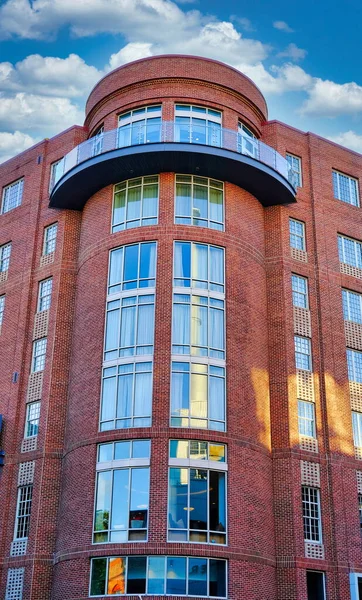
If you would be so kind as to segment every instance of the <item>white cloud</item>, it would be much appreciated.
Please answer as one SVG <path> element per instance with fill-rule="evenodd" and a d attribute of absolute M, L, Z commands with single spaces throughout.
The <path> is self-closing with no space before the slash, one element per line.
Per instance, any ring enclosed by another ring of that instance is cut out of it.
<path fill-rule="evenodd" d="M 231 21 L 236 23 L 241 26 L 244 31 L 250 32 L 255 31 L 255 29 L 251 22 L 248 18 L 240 17 L 236 15 L 231 15 L 230 18 Z"/>
<path fill-rule="evenodd" d="M 152 48 L 152 44 L 144 43 L 130 43 L 125 46 L 117 53 L 112 54 L 110 58 L 109 63 L 107 70 L 112 70 L 128 62 L 148 57 L 153 55 L 151 48 Z"/>
<path fill-rule="evenodd" d="M 327 80 L 315 79 L 314 84 L 309 93 L 309 97 L 302 106 L 301 113 L 315 116 L 332 117 L 336 117 L 340 115 L 352 115 L 362 112 L 362 87 L 354 82 L 340 84 Z"/>
<path fill-rule="evenodd" d="M 276 66 L 272 66 L 269 72 L 266 70 L 263 64 L 260 62 L 254 65 L 248 65 L 242 64 L 238 65 L 239 69 L 253 80 L 260 88 L 263 93 L 268 94 L 280 94 L 291 91 L 302 91 L 306 92 L 310 90 L 313 84 L 313 78 L 300 67 L 291 63 L 287 63 L 280 67 Z"/>
<path fill-rule="evenodd" d="M 75 54 L 71 54 L 65 59 L 54 57 L 42 57 L 38 53 L 27 57 L 13 66 L 10 62 L 0 63 L 0 86 L 3 91 L 18 92 L 25 91 L 42 95 L 69 97 L 81 96 L 87 93 L 102 75 L 95 67 L 87 65 L 84 60 Z"/>
<path fill-rule="evenodd" d="M 295 61 L 298 61 L 304 59 L 307 53 L 307 51 L 298 47 L 294 43 L 290 43 L 285 49 L 285 50 L 281 52 L 276 56 L 281 57 L 283 57 L 290 58 Z"/>
<path fill-rule="evenodd" d="M 0 162 L 4 162 L 13 156 L 25 150 L 35 144 L 37 140 L 30 136 L 19 131 L 15 131 L 14 133 L 0 132 Z"/>
<path fill-rule="evenodd" d="M 334 136 L 330 136 L 327 138 L 336 143 L 358 152 L 362 154 L 362 136 L 351 130 L 344 132 Z"/>
<path fill-rule="evenodd" d="M 287 33 L 292 33 L 295 31 L 284 21 L 274 21 L 273 23 L 273 27 L 281 31 L 283 31 Z"/>

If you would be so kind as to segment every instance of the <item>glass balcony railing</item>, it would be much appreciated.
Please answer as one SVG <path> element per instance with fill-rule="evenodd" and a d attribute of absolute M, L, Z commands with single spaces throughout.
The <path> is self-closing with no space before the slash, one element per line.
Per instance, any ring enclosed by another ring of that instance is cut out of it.
<path fill-rule="evenodd" d="M 235 131 L 223 128 L 216 124 L 195 125 L 182 123 L 168 122 L 155 123 L 151 120 L 140 123 L 134 123 L 114 130 L 108 131 L 87 140 L 70 151 L 56 166 L 53 189 L 62 176 L 78 165 L 96 156 L 118 149 L 134 146 L 157 143 L 187 143 L 217 147 L 250 157 L 267 165 L 284 177 L 295 189 L 297 180 L 296 175 L 286 159 L 274 149 L 261 141 Z"/>

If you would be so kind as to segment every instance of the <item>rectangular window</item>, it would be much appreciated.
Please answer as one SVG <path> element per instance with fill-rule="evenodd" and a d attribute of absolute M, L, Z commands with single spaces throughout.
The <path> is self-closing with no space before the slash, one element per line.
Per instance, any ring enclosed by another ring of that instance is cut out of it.
<path fill-rule="evenodd" d="M 7 186 L 3 189 L 2 204 L 1 213 L 4 214 L 21 205 L 22 199 L 23 189 L 24 183 L 24 179 L 20 179 Z"/>
<path fill-rule="evenodd" d="M 307 278 L 294 274 L 292 274 L 292 290 L 293 306 L 304 308 L 308 309 L 308 282 Z"/>
<path fill-rule="evenodd" d="M 40 414 L 40 408 L 41 404 L 38 400 L 38 402 L 27 403 L 26 416 L 24 438 L 34 437 L 38 435 Z"/>
<path fill-rule="evenodd" d="M 298 418 L 299 434 L 303 436 L 313 437 L 314 438 L 316 437 L 315 418 L 315 408 L 313 403 L 301 400 L 298 400 Z"/>
<path fill-rule="evenodd" d="M 174 287 L 188 287 L 199 288 L 210 291 L 224 293 L 224 248 L 191 242 L 175 242 L 174 255 Z"/>
<path fill-rule="evenodd" d="M 112 233 L 131 228 L 142 226 L 157 224 L 158 218 L 159 184 L 158 176 L 146 176 L 121 182 L 114 187 L 112 226 Z"/>
<path fill-rule="evenodd" d="M 240 120 L 238 123 L 238 129 L 237 150 L 241 153 L 252 157 L 258 159 L 259 157 L 259 143 L 255 134 L 243 123 Z"/>
<path fill-rule="evenodd" d="M 344 319 L 347 320 L 362 324 L 362 294 L 345 289 L 343 289 L 342 292 L 343 309 Z"/>
<path fill-rule="evenodd" d="M 162 125 L 161 118 L 161 105 L 152 105 L 146 107 L 138 108 L 128 112 L 119 115 L 118 147 L 122 148 L 128 146 L 148 143 L 161 142 L 161 129 Z"/>
<path fill-rule="evenodd" d="M 296 156 L 289 153 L 286 154 L 286 159 L 291 171 L 292 171 L 293 175 L 293 179 L 295 187 L 302 187 L 302 171 L 301 158 Z"/>
<path fill-rule="evenodd" d="M 195 596 L 200 597 L 227 598 L 227 565 L 226 560 L 191 557 L 153 555 L 155 556 L 134 556 L 94 558 L 91 562 L 90 596 L 136 595 L 145 594 L 156 597 L 161 596 Z"/>
<path fill-rule="evenodd" d="M 44 229 L 44 235 L 43 256 L 48 255 L 54 252 L 56 247 L 57 227 L 58 223 L 54 223 Z"/>
<path fill-rule="evenodd" d="M 0 298 L 0 327 L 1 327 L 3 320 L 4 311 L 5 307 L 5 295 L 1 295 Z"/>
<path fill-rule="evenodd" d="M 295 344 L 295 356 L 296 368 L 301 370 L 312 371 L 311 352 L 311 343 L 310 339 L 298 336 L 294 336 Z"/>
<path fill-rule="evenodd" d="M 45 364 L 46 350 L 47 342 L 47 338 L 41 338 L 43 339 L 36 340 L 33 344 L 32 372 L 39 372 L 44 370 Z"/>
<path fill-rule="evenodd" d="M 306 250 L 305 233 L 305 225 L 303 222 L 290 218 L 289 220 L 290 242 L 290 246 L 293 248 L 304 251 Z"/>
<path fill-rule="evenodd" d="M 221 147 L 221 130 L 222 112 L 201 106 L 176 104 L 175 109 L 175 141 L 179 142 L 199 144 Z"/>
<path fill-rule="evenodd" d="M 50 193 L 55 185 L 61 177 L 63 175 L 64 169 L 64 158 L 62 158 L 57 161 L 51 164 L 50 171 L 49 192 Z"/>
<path fill-rule="evenodd" d="M 319 489 L 302 485 L 302 505 L 303 513 L 304 535 L 305 541 L 320 543 L 322 543 L 321 516 L 320 515 L 320 498 Z"/>
<path fill-rule="evenodd" d="M 172 354 L 183 354 L 221 359 L 225 359 L 224 308 L 224 300 L 201 295 L 179 294 L 174 294 L 173 299 L 172 342 Z"/>
<path fill-rule="evenodd" d="M 362 269 L 362 243 L 358 241 L 351 238 L 346 237 L 342 235 L 338 235 L 338 242 L 339 258 L 340 262 Z"/>
<path fill-rule="evenodd" d="M 115 294 L 127 290 L 140 288 L 155 287 L 156 265 L 156 242 L 145 242 L 126 246 L 115 249 L 110 252 L 109 279 L 108 294 Z"/>
<path fill-rule="evenodd" d="M 317 571 L 306 571 L 307 585 L 307 600 L 326 600 L 325 589 L 325 573 Z"/>
<path fill-rule="evenodd" d="M 225 367 L 185 362 L 172 362 L 171 407 L 171 426 L 205 428 L 221 431 L 225 431 Z"/>
<path fill-rule="evenodd" d="M 362 352 L 357 351 L 355 350 L 347 349 L 347 357 L 348 375 L 349 381 L 353 381 L 357 382 L 362 383 Z"/>
<path fill-rule="evenodd" d="M 352 424 L 353 432 L 354 446 L 357 448 L 362 448 L 362 413 L 352 411 Z"/>
<path fill-rule="evenodd" d="M 358 184 L 358 180 L 337 171 L 332 171 L 334 197 L 337 199 L 355 206 L 359 206 Z"/>
<path fill-rule="evenodd" d="M 30 519 L 32 503 L 32 499 L 33 485 L 26 485 L 18 488 L 18 493 L 16 515 L 14 533 L 14 540 L 24 539 L 28 537 L 30 524 Z"/>
<path fill-rule="evenodd" d="M 223 232 L 224 226 L 223 193 L 223 183 L 215 180 L 202 177 L 187 175 L 176 175 L 175 210 L 175 224 L 181 224 L 212 228 Z"/>
<path fill-rule="evenodd" d="M 97 130 L 92 137 L 93 141 L 92 154 L 92 156 L 96 156 L 102 153 L 103 149 L 104 127 L 102 124 Z"/>
<path fill-rule="evenodd" d="M 11 243 L 8 243 L 1 246 L 0 247 L 0 273 L 3 272 L 7 271 L 9 268 L 10 257 L 11 251 Z"/>
<path fill-rule="evenodd" d="M 50 308 L 52 291 L 52 283 L 53 281 L 51 277 L 45 280 L 40 282 L 39 281 L 38 304 L 38 312 L 42 312 Z"/>
<path fill-rule="evenodd" d="M 150 440 L 136 440 L 102 444 L 98 445 L 98 454 L 96 484 L 96 494 L 94 520 L 94 543 L 114 542 L 119 543 L 130 541 L 143 541 L 147 539 L 149 502 L 150 452 Z"/>
<path fill-rule="evenodd" d="M 101 431 L 134 427 L 147 427 L 151 425 L 152 402 L 152 362 L 131 362 L 133 363 L 109 367 L 103 369 L 100 427 Z"/>

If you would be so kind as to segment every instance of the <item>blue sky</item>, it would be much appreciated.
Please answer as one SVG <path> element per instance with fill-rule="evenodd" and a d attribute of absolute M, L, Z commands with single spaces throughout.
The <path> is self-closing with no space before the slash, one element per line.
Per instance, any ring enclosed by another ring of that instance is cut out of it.
<path fill-rule="evenodd" d="M 305 131 L 312 131 L 362 153 L 362 85 L 360 24 L 362 19 L 362 4 L 357 0 L 328 0 L 297 2 L 257 0 L 250 2 L 226 0 L 0 0 L 0 163 L 45 137 L 50 137 L 69 126 L 83 123 L 85 98 L 96 81 L 113 68 L 140 57 L 166 53 L 181 53 L 203 55 L 223 61 L 241 70 L 255 81 L 267 99 L 270 119 L 279 119 Z"/>

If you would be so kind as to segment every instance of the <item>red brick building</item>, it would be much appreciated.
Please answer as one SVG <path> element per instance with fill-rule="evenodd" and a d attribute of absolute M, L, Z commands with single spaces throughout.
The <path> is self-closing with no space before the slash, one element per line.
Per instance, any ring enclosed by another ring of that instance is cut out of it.
<path fill-rule="evenodd" d="M 87 101 L 85 127 L 74 127 L 40 143 L 0 166 L 2 195 L 0 221 L 0 412 L 2 416 L 0 486 L 0 597 L 9 600 L 84 600 L 91 597 L 126 596 L 220 598 L 235 600 L 362 600 L 362 237 L 360 209 L 362 156 L 321 138 L 268 119 L 265 99 L 250 79 L 222 63 L 190 56 L 162 56 L 130 63 L 110 73 L 96 85 Z"/>

